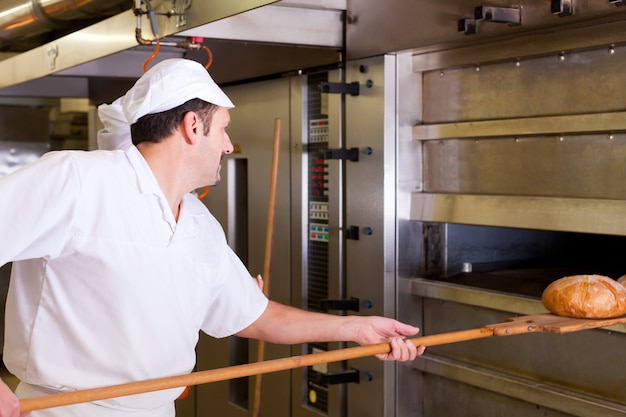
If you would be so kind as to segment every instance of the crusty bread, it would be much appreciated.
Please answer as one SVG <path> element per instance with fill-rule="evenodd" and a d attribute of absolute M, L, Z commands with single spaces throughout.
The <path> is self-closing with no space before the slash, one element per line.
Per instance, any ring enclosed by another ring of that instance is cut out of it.
<path fill-rule="evenodd" d="M 626 286 L 626 275 L 622 275 L 617 281 L 621 284 L 625 286 Z"/>
<path fill-rule="evenodd" d="M 554 314 L 570 317 L 585 318 L 607 318 L 618 317 L 626 314 L 626 287 L 609 277 L 598 275 L 578 275 L 561 278 L 551 283 L 543 292 L 542 301 L 545 307 Z"/>

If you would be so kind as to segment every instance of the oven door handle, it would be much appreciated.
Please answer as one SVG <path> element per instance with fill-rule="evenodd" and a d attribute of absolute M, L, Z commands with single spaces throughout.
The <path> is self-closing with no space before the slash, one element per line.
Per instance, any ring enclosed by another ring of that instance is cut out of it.
<path fill-rule="evenodd" d="M 328 311 L 333 310 L 351 311 L 358 312 L 359 310 L 359 305 L 360 301 L 359 298 L 353 297 L 349 299 L 324 299 L 320 301 L 320 310 L 328 312 Z"/>

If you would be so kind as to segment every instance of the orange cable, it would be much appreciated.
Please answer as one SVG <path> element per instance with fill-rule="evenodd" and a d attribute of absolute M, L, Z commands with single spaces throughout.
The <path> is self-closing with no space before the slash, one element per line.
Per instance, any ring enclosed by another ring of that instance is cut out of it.
<path fill-rule="evenodd" d="M 209 193 L 209 186 L 205 186 L 203 192 L 197 196 L 198 199 L 202 199 L 208 195 Z"/>
<path fill-rule="evenodd" d="M 147 72 L 148 68 L 148 64 L 154 59 L 159 52 L 160 48 L 160 42 L 157 38 L 156 43 L 156 44 L 154 52 L 148 57 L 144 63 L 143 67 L 143 71 L 146 72 Z"/>
<path fill-rule="evenodd" d="M 203 49 L 204 49 L 208 56 L 208 61 L 206 65 L 205 64 L 205 69 L 209 70 L 208 69 L 211 65 L 213 60 L 213 56 L 211 51 L 208 47 L 203 45 L 202 48 Z"/>

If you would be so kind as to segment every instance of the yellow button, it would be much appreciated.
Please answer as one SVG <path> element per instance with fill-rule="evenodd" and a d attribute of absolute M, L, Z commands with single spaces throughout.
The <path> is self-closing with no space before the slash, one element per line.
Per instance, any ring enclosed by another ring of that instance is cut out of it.
<path fill-rule="evenodd" d="M 311 389 L 309 392 L 308 397 L 309 397 L 309 401 L 311 404 L 315 404 L 317 400 L 317 396 L 316 391 Z"/>

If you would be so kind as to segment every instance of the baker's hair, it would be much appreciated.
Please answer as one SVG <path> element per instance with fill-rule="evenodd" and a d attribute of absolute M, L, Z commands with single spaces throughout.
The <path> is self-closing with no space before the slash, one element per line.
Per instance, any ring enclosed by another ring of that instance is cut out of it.
<path fill-rule="evenodd" d="M 157 113 L 145 115 L 132 124 L 130 128 L 133 145 L 145 142 L 159 143 L 173 133 L 180 125 L 186 113 L 191 112 L 197 113 L 203 122 L 204 126 L 204 135 L 208 135 L 213 115 L 219 106 L 204 101 L 200 99 L 192 99 L 172 109 Z"/>

